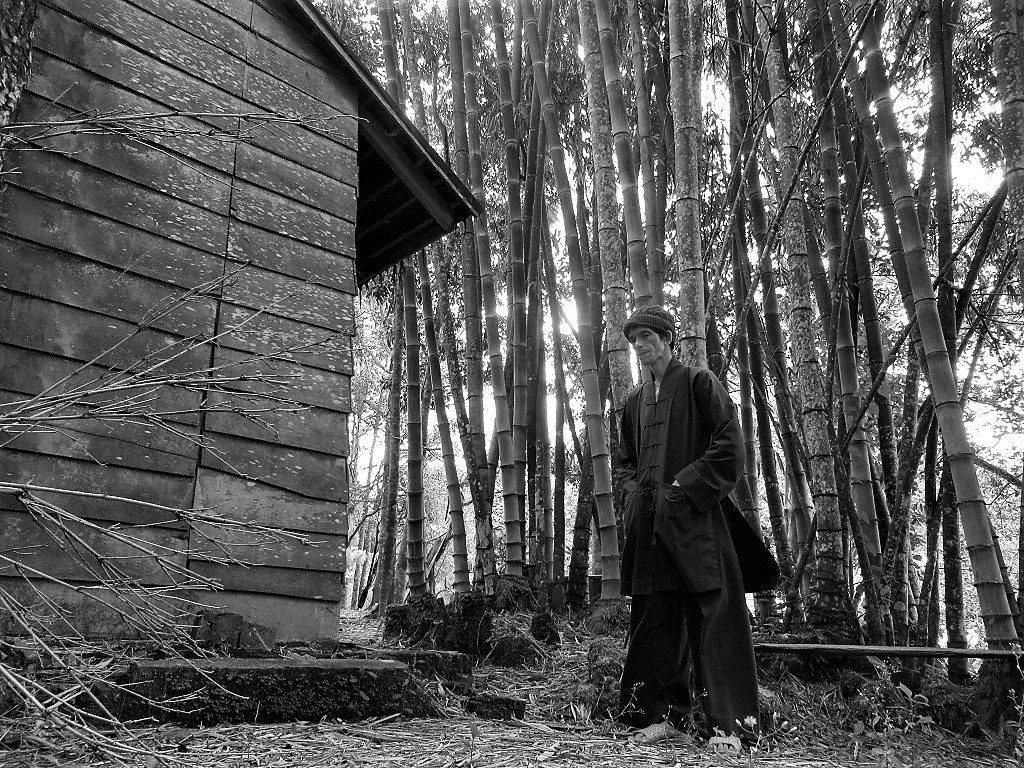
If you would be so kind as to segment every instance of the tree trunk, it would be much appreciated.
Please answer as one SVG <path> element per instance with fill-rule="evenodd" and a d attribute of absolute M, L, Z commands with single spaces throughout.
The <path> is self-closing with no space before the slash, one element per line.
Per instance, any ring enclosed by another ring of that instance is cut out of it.
<path fill-rule="evenodd" d="M 897 554 L 892 573 L 892 579 L 889 585 L 890 602 L 888 607 L 893 630 L 893 644 L 899 646 L 908 644 L 910 640 L 911 614 L 911 605 L 913 601 L 913 590 L 911 585 L 910 564 L 910 530 L 903 535 Z"/>
<path fill-rule="evenodd" d="M 674 126 L 669 105 L 667 68 L 665 64 L 668 51 L 663 54 L 661 29 L 666 18 L 666 0 L 657 0 L 657 8 L 652 7 L 648 25 L 651 57 L 650 71 L 653 77 L 654 105 L 652 112 L 652 130 L 656 137 L 654 164 L 655 184 L 655 240 L 657 244 L 651 253 L 652 292 L 654 286 L 664 283 L 668 266 L 665 251 L 668 211 L 668 182 L 674 167 L 669 159 L 674 150 L 673 132 Z"/>
<path fill-rule="evenodd" d="M 515 465 L 516 486 L 520 494 L 520 509 L 525 510 L 523 492 L 526 487 L 527 465 L 527 414 L 529 410 L 527 342 L 528 335 L 526 305 L 527 282 L 524 243 L 523 210 L 521 187 L 520 151 L 515 124 L 511 78 L 511 68 L 508 57 L 505 26 L 500 0 L 491 0 L 490 6 L 496 53 L 501 125 L 504 136 L 505 160 L 508 214 L 507 256 L 511 271 L 512 300 L 511 304 L 513 321 L 510 334 L 512 340 L 513 404 L 512 430 Z"/>
<path fill-rule="evenodd" d="M 31 43 L 37 12 L 37 0 L 0 0 L 0 129 L 4 128 L 14 120 L 23 90 L 29 79 L 31 67 Z M 8 134 L 0 133 L 0 167 L 2 167 L 4 154 L 9 138 Z"/>
<path fill-rule="evenodd" d="M 480 282 L 474 240 L 474 225 L 462 224 L 461 229 L 460 249 L 463 290 L 463 318 L 465 333 L 466 400 L 468 422 L 465 430 L 460 430 L 479 529 L 481 518 L 485 515 L 489 526 L 493 501 L 493 488 L 488 481 L 488 466 L 484 427 L 483 384 L 483 338 L 481 312 Z M 458 0 L 447 0 L 452 97 L 452 127 L 455 168 L 460 179 L 467 185 L 471 185 L 466 107 L 465 78 L 462 44 L 462 34 Z"/>
<path fill-rule="evenodd" d="M 540 554 L 538 561 L 545 582 L 550 584 L 555 577 L 553 553 L 554 545 L 554 514 L 551 487 L 551 451 L 548 418 L 548 401 L 546 365 L 543 331 L 543 313 L 538 316 L 537 340 L 540 363 L 537 370 L 536 387 L 531 398 L 535 403 L 537 441 L 536 445 L 537 457 L 536 467 L 538 538 Z"/>
<path fill-rule="evenodd" d="M 810 261 L 810 277 L 816 305 L 821 319 L 822 343 L 825 348 L 831 350 L 834 339 L 833 329 L 836 321 L 832 311 L 832 299 L 831 282 L 835 277 L 837 260 L 829 262 L 828 269 L 818 247 L 817 238 L 821 225 L 808 206 L 804 206 L 803 215 L 804 228 Z M 825 190 L 824 217 L 826 221 L 831 213 L 830 208 L 838 198 L 830 199 L 829 191 Z M 821 163 L 825 162 L 825 149 L 821 148 Z M 830 249 L 826 241 L 826 255 Z M 824 120 L 821 129 L 826 130 Z"/>
<path fill-rule="evenodd" d="M 1024 7 L 1019 0 L 990 0 L 991 12 L 991 34 L 993 49 L 993 62 L 997 76 L 997 94 L 1002 107 L 1002 130 L 1000 134 L 1003 142 L 1004 162 L 1004 177 L 1007 187 L 1010 226 L 1015 234 L 1019 258 L 1024 262 L 1024 43 L 1021 39 L 1021 29 L 1024 24 Z"/>
<path fill-rule="evenodd" d="M 1020 511 L 1019 520 L 1018 553 L 1017 569 L 1018 579 L 1017 592 L 1018 608 L 1018 612 L 1021 617 L 1024 617 L 1024 471 L 1023 469 L 1020 475 L 1021 479 Z"/>
<path fill-rule="evenodd" d="M 820 2 L 814 0 L 809 21 L 815 50 L 819 54 L 816 65 L 814 88 L 816 105 L 823 113 L 819 134 L 820 158 L 823 189 L 824 224 L 827 263 L 837 265 L 836 274 L 839 309 L 837 327 L 836 352 L 841 392 L 840 397 L 848 428 L 854 428 L 854 434 L 848 448 L 851 488 L 854 503 L 865 537 L 865 543 L 874 568 L 879 567 L 881 550 L 870 465 L 868 437 L 862 426 L 856 422 L 860 408 L 858 367 L 849 291 L 846 281 L 845 259 L 849 258 L 843 224 L 841 193 L 839 183 L 839 153 L 832 113 L 826 100 L 834 69 L 827 66 L 827 47 L 826 30 Z M 861 200 L 851 198 L 849 215 L 855 219 Z M 829 338 L 828 347 L 834 342 Z"/>
<path fill-rule="evenodd" d="M 1004 587 L 1018 633 L 1019 638 L 1024 639 L 1024 627 L 1021 622 L 1021 615 L 1018 610 L 1016 597 L 1013 584 L 1010 576 L 1008 566 L 1004 559 L 998 533 L 993 525 L 992 530 L 993 542 L 1003 579 Z"/>
<path fill-rule="evenodd" d="M 788 375 L 790 369 L 785 356 L 785 343 L 781 320 L 772 258 L 765 257 L 760 260 L 758 279 L 761 285 L 764 318 L 763 333 L 768 357 L 751 346 L 752 370 L 756 372 L 758 363 L 753 356 L 758 351 L 763 359 L 762 371 L 766 368 L 775 384 L 774 388 L 782 446 L 792 491 L 793 533 L 797 534 L 798 549 L 804 545 L 800 527 L 805 529 L 812 517 L 813 503 L 796 428 L 796 420 Z M 768 247 L 768 224 L 754 130 L 745 130 L 742 154 L 747 159 L 745 185 L 750 216 L 750 227 L 760 252 L 765 254 Z M 746 3 L 743 10 L 747 20 L 740 25 L 740 8 L 736 9 L 736 30 L 742 29 L 747 46 L 753 46 L 756 36 L 752 11 Z M 749 311 L 748 336 L 756 342 L 762 331 L 762 324 L 757 322 L 756 313 Z M 733 79 L 733 87 L 743 91 L 738 105 L 750 108 L 745 79 Z M 765 404 L 759 411 L 759 433 L 761 421 L 770 423 Z M 761 441 L 762 451 L 771 446 L 770 432 L 765 431 L 767 441 Z M 767 391 L 762 386 L 762 392 L 767 403 Z M 762 372 L 761 381 L 766 381 Z"/>
<path fill-rule="evenodd" d="M 503 502 L 505 517 L 506 573 L 515 576 L 524 576 L 525 553 L 522 532 L 522 511 L 519 504 L 521 492 L 517 479 L 516 460 L 505 380 L 505 370 L 500 338 L 487 217 L 486 211 L 474 219 L 481 291 L 487 330 L 486 337 L 495 410 L 495 428 L 501 472 Z M 476 63 L 468 0 L 458 0 L 461 30 L 470 161 L 470 176 L 474 195 L 485 205 L 484 183 L 482 165 Z"/>
<path fill-rule="evenodd" d="M 564 436 L 566 404 L 556 386 L 555 399 L 555 440 L 553 465 L 554 475 L 553 508 L 553 558 L 554 580 L 565 578 L 566 554 L 565 484 L 566 460 L 566 449 Z M 558 333 L 556 323 L 553 318 L 554 333 Z M 560 345 L 553 339 L 553 348 Z"/>
<path fill-rule="evenodd" d="M 702 246 L 700 208 L 700 172 L 699 167 L 702 139 L 701 79 L 703 58 L 701 25 L 704 6 L 702 0 L 668 0 L 670 95 L 674 127 L 676 260 L 679 270 L 679 357 L 684 364 L 704 367 L 707 363 L 706 335 L 705 274 Z"/>
<path fill-rule="evenodd" d="M 409 588 L 413 597 L 427 592 L 424 569 L 424 518 L 423 495 L 423 428 L 421 404 L 419 325 L 416 298 L 416 281 L 413 268 L 408 266 L 403 269 L 403 289 L 405 314 L 407 433 L 407 568 Z"/>
<path fill-rule="evenodd" d="M 834 95 L 832 103 L 835 117 L 836 137 L 842 163 L 848 199 L 859 198 L 851 208 L 854 254 L 857 274 L 858 302 L 863 319 L 871 380 L 877 378 L 882 368 L 885 357 L 878 314 L 863 212 L 862 182 L 855 150 L 847 96 L 840 90 Z M 891 507 L 894 499 L 889 496 L 888 489 L 894 487 L 897 456 L 892 408 L 887 387 L 878 390 L 874 398 L 877 409 L 877 421 L 883 484 L 887 492 L 885 509 L 876 504 L 876 511 L 880 518 L 886 518 L 885 510 Z M 834 48 L 826 45 L 823 59 L 825 83 L 829 83 L 837 76 L 838 68 Z M 832 42 L 834 35 L 825 0 L 816 0 L 822 25 L 823 43 Z"/>
<path fill-rule="evenodd" d="M 398 520 L 397 525 L 401 530 L 401 536 L 398 543 L 393 590 L 393 602 L 398 603 L 404 602 L 408 596 L 408 563 L 407 559 L 408 547 L 408 530 L 407 519 L 403 516 Z"/>
<path fill-rule="evenodd" d="M 387 480 L 379 549 L 377 578 L 378 584 L 377 594 L 378 602 L 381 611 L 393 601 L 395 591 L 398 506 L 400 436 L 402 368 L 405 338 L 403 333 L 404 307 L 398 291 L 398 280 L 394 287 L 394 322 L 392 331 L 393 345 L 389 386 L 387 435 L 385 447 L 385 470 Z"/>
<path fill-rule="evenodd" d="M 919 644 L 929 646 L 937 642 L 938 608 L 937 582 L 939 550 L 938 545 L 942 519 L 938 504 L 937 449 L 937 423 L 929 431 L 925 453 L 924 476 L 924 497 L 923 501 L 926 517 L 926 532 L 925 537 L 926 563 L 922 584 L 917 630 Z M 934 640 L 932 628 L 936 628 Z"/>
<path fill-rule="evenodd" d="M 626 243 L 626 260 L 629 267 L 635 307 L 650 305 L 653 300 L 651 292 L 636 171 L 633 161 L 632 146 L 615 34 L 612 22 L 609 0 L 594 0 L 599 38 L 600 56 L 603 62 L 603 79 L 607 94 L 619 181 L 619 189 L 622 195 Z M 617 407 L 616 414 L 621 413 L 621 407 Z"/>
<path fill-rule="evenodd" d="M 387 92 L 398 106 L 404 106 L 404 89 L 401 85 L 401 75 L 398 60 L 398 54 L 395 36 L 395 10 L 392 0 L 377 0 L 378 18 L 381 30 L 381 44 L 385 69 Z"/>
<path fill-rule="evenodd" d="M 1017 638 L 991 538 L 990 520 L 975 468 L 973 449 L 968 438 L 951 361 L 946 346 L 911 185 L 902 138 L 894 111 L 879 44 L 879 35 L 874 21 L 868 21 L 864 35 L 863 55 L 867 75 L 875 101 L 881 137 L 900 227 L 907 250 L 906 258 L 923 345 L 927 358 L 926 375 L 931 386 L 945 450 L 954 484 L 959 513 L 974 572 L 987 641 L 993 646 L 1000 646 Z M 856 0 L 858 18 L 866 12 L 866 3 Z"/>
<path fill-rule="evenodd" d="M 766 326 L 770 352 L 783 356 L 782 332 L 778 311 L 771 260 L 765 258 L 759 278 L 764 299 L 765 323 L 760 320 L 756 306 L 751 306 L 745 315 L 752 385 L 756 406 L 758 448 L 773 536 L 782 574 L 790 582 L 792 575 L 792 553 L 772 437 L 773 431 L 769 407 L 764 349 L 761 343 L 762 327 Z M 728 39 L 741 43 L 730 49 L 731 94 L 736 100 L 737 130 L 741 137 L 739 161 L 744 164 L 744 184 L 752 231 L 759 247 L 764 247 L 767 237 L 767 223 L 756 151 L 755 135 L 750 125 L 750 103 L 745 75 L 746 67 L 743 55 L 747 38 L 752 39 L 752 29 L 743 27 L 739 0 L 729 3 L 726 14 Z M 783 442 L 794 480 L 796 517 L 810 517 L 811 500 L 801 462 L 796 449 L 796 436 L 783 426 Z M 741 234 L 734 242 L 740 253 L 741 268 L 745 275 L 749 270 L 749 257 L 745 238 Z M 784 413 L 786 396 L 780 387 L 776 387 L 776 399 L 780 414 Z M 745 279 L 742 291 L 745 296 L 750 290 L 749 281 Z M 737 226 L 744 224 L 744 217 L 737 211 Z M 784 358 L 778 371 L 786 371 Z M 790 423 L 789 419 L 782 419 L 783 425 Z"/>
<path fill-rule="evenodd" d="M 618 189 L 613 162 L 613 142 L 609 119 L 608 94 L 602 69 L 602 55 L 594 0 L 580 0 L 578 6 L 581 41 L 583 45 L 588 111 L 591 136 L 596 204 L 594 212 L 598 234 L 596 243 L 602 269 L 604 322 L 613 330 L 606 337 L 607 362 L 610 376 L 613 408 L 611 418 L 616 424 L 620 418 L 626 395 L 632 383 L 628 344 L 619 330 L 627 319 L 629 298 L 622 258 Z"/>
<path fill-rule="evenodd" d="M 644 216 L 644 238 L 652 300 L 657 305 L 663 305 L 664 252 L 663 243 L 658 240 L 657 221 L 658 217 L 656 185 L 654 166 L 654 142 L 652 134 L 650 91 L 644 48 L 646 44 L 638 0 L 627 0 L 628 21 L 637 115 L 637 134 L 643 190 Z"/>
<path fill-rule="evenodd" d="M 745 301 L 749 286 L 746 222 L 743 208 L 735 202 L 741 191 L 740 185 L 730 185 L 729 193 L 734 197 L 726 202 L 726 210 L 735 210 L 730 237 L 730 249 L 732 257 L 734 304 L 736 318 L 736 339 L 741 421 L 745 441 L 744 482 L 746 486 L 744 497 L 749 507 L 744 513 L 750 521 L 758 520 L 759 512 L 757 459 L 758 455 L 758 439 L 755 429 L 754 401 L 748 330 L 744 315 Z M 729 47 L 730 97 L 730 163 L 733 174 L 742 180 L 742 167 L 746 160 L 744 149 L 749 149 L 749 142 L 744 141 L 746 133 L 749 129 L 750 113 L 744 79 L 743 50 L 738 21 L 738 1 L 732 0 L 726 9 Z"/>
<path fill-rule="evenodd" d="M 760 528 L 757 462 L 757 437 L 755 426 L 752 377 L 750 363 L 749 345 L 746 324 L 740 321 L 742 298 L 746 292 L 748 284 L 747 276 L 744 271 L 748 264 L 745 243 L 739 244 L 745 237 L 745 224 L 742 212 L 738 212 L 732 238 L 734 294 L 736 298 L 735 307 L 737 319 L 736 335 L 737 341 L 737 370 L 740 392 L 740 404 L 739 408 L 744 439 L 744 472 L 741 481 L 743 488 L 740 496 L 746 504 L 741 509 L 748 521 Z"/>
<path fill-rule="evenodd" d="M 789 291 L 789 323 L 797 383 L 801 404 L 812 495 L 818 522 L 815 570 L 815 597 L 808 612 L 809 622 L 816 628 L 838 638 L 855 639 L 859 634 L 846 585 L 841 521 L 831 442 L 829 438 L 829 408 L 824 401 L 825 385 L 815 344 L 814 320 L 809 267 L 803 223 L 803 194 L 793 182 L 800 153 L 793 122 L 794 114 L 787 90 L 789 79 L 785 71 L 778 32 L 771 34 L 761 18 L 763 35 L 770 36 L 767 61 L 781 171 L 780 193 L 793 188 L 790 200 L 779 200 L 786 207 L 782 222 L 782 242 L 787 255 L 790 280 Z"/>
<path fill-rule="evenodd" d="M 473 443 L 463 389 L 463 379 L 459 362 L 460 357 L 455 338 L 454 322 L 447 296 L 450 290 L 448 280 L 450 272 L 440 260 L 444 250 L 442 246 L 435 251 L 434 270 L 439 285 L 438 318 L 441 324 L 444 353 L 461 444 L 466 464 L 466 478 L 473 504 L 475 539 L 474 578 L 489 593 L 493 589 L 496 570 L 491 509 L 490 503 L 484 505 L 484 494 L 480 474 L 475 470 L 476 462 L 472 455 Z"/>
<path fill-rule="evenodd" d="M 917 365 L 923 364 L 924 359 L 910 279 L 906 264 L 905 248 L 886 168 L 874 121 L 869 110 L 870 96 L 855 59 L 851 57 L 845 73 L 854 102 L 859 123 L 859 131 L 867 157 L 868 166 L 876 201 L 882 215 L 890 259 L 911 328 L 912 345 Z M 891 446 L 884 432 L 886 425 L 880 424 L 883 469 L 888 467 L 885 474 L 887 508 L 894 511 L 898 506 L 897 489 L 900 485 L 897 457 L 903 450 L 894 443 Z M 851 45 L 844 18 L 836 2 L 829 2 L 833 30 L 839 42 L 841 52 L 845 57 Z M 904 440 L 909 431 L 903 430 Z M 915 403 L 910 412 L 917 411 Z M 908 434 L 914 434 L 912 426 Z"/>
<path fill-rule="evenodd" d="M 580 479 L 574 523 L 567 589 L 567 603 L 573 610 L 581 610 L 586 606 L 588 598 L 588 582 L 590 553 L 591 523 L 593 516 L 593 502 L 594 478 L 591 459 L 589 434 L 585 433 L 582 440 L 583 462 L 580 467 Z"/>
<path fill-rule="evenodd" d="M 573 440 L 574 451 L 581 477 L 585 476 L 585 471 L 590 465 L 589 457 L 584 460 L 583 451 L 576 429 L 566 379 L 561 330 L 562 318 L 559 311 L 560 303 L 557 295 L 554 264 L 550 241 L 545 225 L 545 236 L 542 240 L 542 253 L 544 262 L 542 271 L 552 324 L 552 346 L 555 382 L 556 415 L 555 491 L 554 496 L 556 577 L 565 577 L 566 535 L 565 482 L 566 454 L 564 439 L 564 430 L 567 425 Z M 581 594 L 585 597 L 586 593 L 584 568 L 584 585 Z M 576 547 L 575 538 L 572 546 Z M 546 223 L 547 217 L 541 219 Z"/>
<path fill-rule="evenodd" d="M 588 427 L 594 475 L 594 493 L 600 524 L 603 575 L 602 598 L 618 599 L 620 582 L 616 524 L 612 496 L 610 459 L 607 433 L 605 427 L 594 342 L 594 332 L 589 315 L 589 286 L 583 264 L 576 218 L 565 160 L 558 127 L 558 118 L 549 85 L 536 20 L 530 0 L 522 0 L 524 26 L 533 62 L 534 82 L 540 96 L 549 154 L 555 176 L 572 278 L 580 341 L 581 373 L 584 385 Z"/>
<path fill-rule="evenodd" d="M 434 407 L 441 444 L 447 491 L 448 510 L 451 523 L 454 566 L 453 587 L 455 592 L 465 592 L 470 588 L 467 544 L 461 486 L 455 461 L 453 442 L 447 412 L 447 403 L 444 392 L 433 309 L 433 301 L 425 251 L 421 252 L 417 261 L 424 321 L 424 335 L 427 349 Z"/>
<path fill-rule="evenodd" d="M 958 512 L 948 457 L 943 466 L 939 495 L 939 502 L 942 524 L 944 579 L 944 592 L 947 644 L 951 648 L 967 648 L 964 608 L 962 572 L 963 567 L 960 528 L 957 519 Z M 949 658 L 949 675 L 951 682 L 961 685 L 969 684 L 971 675 L 965 658 Z"/>

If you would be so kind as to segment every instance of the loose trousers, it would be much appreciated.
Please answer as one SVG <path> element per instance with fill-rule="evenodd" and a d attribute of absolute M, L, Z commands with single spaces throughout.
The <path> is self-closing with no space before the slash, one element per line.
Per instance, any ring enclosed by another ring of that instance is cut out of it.
<path fill-rule="evenodd" d="M 711 736 L 717 730 L 751 739 L 758 731 L 758 689 L 749 617 L 737 558 L 723 521 L 715 525 L 723 583 L 722 589 L 693 593 L 681 588 L 633 596 L 628 646 L 620 690 L 620 721 L 635 727 L 643 727 L 666 719 L 678 726 L 692 705 L 693 696 L 703 695 L 703 708 Z M 692 693 L 688 681 L 691 664 L 693 683 Z"/>

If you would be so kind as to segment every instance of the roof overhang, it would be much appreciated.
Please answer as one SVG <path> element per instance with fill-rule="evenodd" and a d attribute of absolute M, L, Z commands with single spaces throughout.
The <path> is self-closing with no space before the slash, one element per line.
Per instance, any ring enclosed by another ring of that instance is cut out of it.
<path fill-rule="evenodd" d="M 355 238 L 357 278 L 360 285 L 454 229 L 463 220 L 483 212 L 481 204 L 402 111 L 392 100 L 378 81 L 344 45 L 337 34 L 310 0 L 282 0 L 293 12 L 311 40 L 321 48 L 353 83 L 358 93 L 359 175 Z"/>

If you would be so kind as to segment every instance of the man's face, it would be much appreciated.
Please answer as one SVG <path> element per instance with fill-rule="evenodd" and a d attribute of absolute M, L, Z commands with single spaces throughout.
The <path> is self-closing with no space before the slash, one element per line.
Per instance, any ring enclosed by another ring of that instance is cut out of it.
<path fill-rule="evenodd" d="M 670 348 L 665 336 L 660 335 L 657 331 L 647 327 L 639 326 L 630 329 L 628 339 L 640 363 L 644 365 L 650 365 L 668 352 L 670 355 Z"/>

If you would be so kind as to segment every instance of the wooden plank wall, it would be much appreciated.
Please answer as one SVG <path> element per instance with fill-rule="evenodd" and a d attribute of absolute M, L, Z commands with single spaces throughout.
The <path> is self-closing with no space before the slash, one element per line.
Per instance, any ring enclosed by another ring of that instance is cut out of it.
<path fill-rule="evenodd" d="M 249 567 L 218 565 L 205 531 L 191 535 L 189 565 L 223 582 L 222 604 L 296 635 L 322 633 L 342 594 L 347 524 L 347 434 L 354 325 L 357 111 L 355 91 L 274 0 L 42 0 L 34 45 L 34 70 L 19 115 L 20 122 L 69 121 L 88 113 L 125 117 L 121 133 L 66 133 L 8 153 L 8 182 L 0 207 L 0 404 L 30 397 L 73 373 L 72 384 L 187 345 L 186 339 L 217 336 L 219 342 L 182 353 L 168 367 L 235 366 L 260 376 L 235 387 L 250 397 L 281 391 L 266 380 L 281 380 L 293 408 L 266 414 L 262 424 L 229 411 L 177 416 L 178 435 L 146 425 L 75 424 L 70 431 L 5 439 L 0 477 L 112 494 L 176 506 L 210 508 L 222 515 L 281 527 L 295 534 L 272 542 L 238 536 L 226 543 Z M 149 534 L 162 544 L 184 546 L 185 530 L 156 511 L 93 499 L 70 503 L 75 512 L 101 521 L 161 523 Z M 138 326 L 155 304 L 212 280 L 217 290 L 203 293 L 140 332 Z M 26 528 L 23 510 L 0 494 L 0 532 Z M 176 410 L 198 406 L 199 394 L 164 389 L 160 400 Z M 34 567 L 57 567 L 61 553 L 41 540 L 31 554 Z M 62 577 L 87 582 L 89 574 L 63 566 Z M 210 404 L 230 407 L 230 399 L 214 395 Z M 239 118 L 269 112 L 274 120 Z M 202 433 L 208 446 L 198 449 L 195 435 Z M 159 115 L 143 123 L 126 116 Z M 131 340 L 102 355 L 123 337 Z"/>

